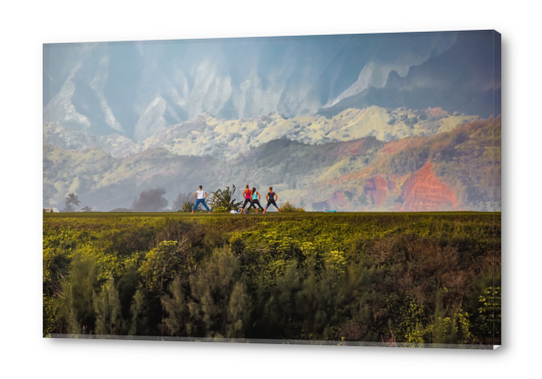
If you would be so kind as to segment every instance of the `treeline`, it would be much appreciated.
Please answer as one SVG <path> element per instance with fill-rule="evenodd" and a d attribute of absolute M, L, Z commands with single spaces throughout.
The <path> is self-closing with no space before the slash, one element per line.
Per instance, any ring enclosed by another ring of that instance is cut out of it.
<path fill-rule="evenodd" d="M 425 343 L 500 344 L 500 225 L 495 231 L 492 217 L 481 215 L 414 216 L 410 215 L 334 215 L 324 220 L 322 215 L 291 214 L 287 217 L 262 220 L 253 218 L 229 219 L 211 218 L 191 222 L 173 218 L 121 218 L 47 219 L 44 226 L 44 333 L 205 337 L 347 341 L 366 341 L 420 345 Z"/>
<path fill-rule="evenodd" d="M 109 212 L 154 212 L 167 211 L 168 201 L 164 196 L 167 192 L 162 188 L 151 188 L 141 192 L 139 196 L 133 202 L 130 208 L 115 208 Z M 233 184 L 232 187 L 227 186 L 226 188 L 208 192 L 208 204 L 211 209 L 216 212 L 226 212 L 233 209 L 238 210 L 243 203 L 235 198 L 236 187 Z M 189 212 L 193 210 L 195 200 L 194 193 L 184 193 L 180 192 L 172 205 L 172 211 L 182 211 Z M 74 212 L 80 202 L 76 193 L 70 193 L 66 199 L 66 206 L 61 212 Z M 287 203 L 286 210 L 298 210 L 291 204 Z M 87 206 L 80 211 L 91 212 L 93 209 Z"/>

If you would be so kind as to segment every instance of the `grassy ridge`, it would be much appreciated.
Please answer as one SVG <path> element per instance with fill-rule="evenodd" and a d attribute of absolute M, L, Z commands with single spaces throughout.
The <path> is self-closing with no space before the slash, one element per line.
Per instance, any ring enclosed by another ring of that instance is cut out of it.
<path fill-rule="evenodd" d="M 128 217 L 164 217 L 188 219 L 213 218 L 235 218 L 239 217 L 258 218 L 262 217 L 267 218 L 272 217 L 278 219 L 305 218 L 316 218 L 323 217 L 330 218 L 339 217 L 343 219 L 346 217 L 361 217 L 374 216 L 413 217 L 440 216 L 448 216 L 452 217 L 465 216 L 488 217 L 492 218 L 496 217 L 501 218 L 501 212 L 481 212 L 471 211 L 449 212 L 341 212 L 337 213 L 315 212 L 306 212 L 302 214 L 294 212 L 278 214 L 278 212 L 270 211 L 264 215 L 251 213 L 242 215 L 238 214 L 234 215 L 227 213 L 215 213 L 210 216 L 205 212 L 197 212 L 193 214 L 182 212 L 84 212 L 62 213 L 44 213 L 44 220 L 52 218 L 70 219 L 85 218 L 97 218 Z"/>
<path fill-rule="evenodd" d="M 399 342 L 419 346 L 425 343 L 492 344 L 500 341 L 500 213 L 333 213 L 293 212 L 280 214 L 252 215 L 161 213 L 80 213 L 44 215 L 44 333 L 72 333 L 314 340 Z"/>

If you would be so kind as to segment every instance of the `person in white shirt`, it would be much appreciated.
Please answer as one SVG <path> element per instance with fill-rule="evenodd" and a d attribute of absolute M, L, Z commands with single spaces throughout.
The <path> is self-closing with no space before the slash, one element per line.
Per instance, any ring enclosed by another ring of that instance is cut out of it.
<path fill-rule="evenodd" d="M 200 184 L 199 189 L 199 190 L 195 192 L 195 194 L 196 202 L 192 212 L 192 215 L 197 208 L 200 203 L 206 208 L 209 214 L 211 213 L 211 212 L 207 205 L 205 201 L 208 195 L 207 193 L 202 190 L 202 186 Z"/>

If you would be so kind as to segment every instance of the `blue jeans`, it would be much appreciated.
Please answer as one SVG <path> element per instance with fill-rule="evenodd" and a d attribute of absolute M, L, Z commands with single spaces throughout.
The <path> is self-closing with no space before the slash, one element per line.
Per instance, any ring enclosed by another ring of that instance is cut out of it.
<path fill-rule="evenodd" d="M 203 206 L 208 210 L 206 211 L 210 211 L 210 210 L 206 204 L 205 199 L 197 199 L 195 205 L 193 209 L 193 211 L 195 211 L 200 203 L 204 205 Z"/>

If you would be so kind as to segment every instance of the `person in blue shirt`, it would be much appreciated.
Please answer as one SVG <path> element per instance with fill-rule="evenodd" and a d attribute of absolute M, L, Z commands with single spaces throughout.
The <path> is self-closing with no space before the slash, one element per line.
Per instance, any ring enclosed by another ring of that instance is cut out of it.
<path fill-rule="evenodd" d="M 256 208 L 256 204 L 262 211 L 264 210 L 259 201 L 260 199 L 260 194 L 257 192 L 255 187 L 254 186 L 251 192 L 251 204 L 247 210 L 247 211 L 251 209 L 253 207 L 255 208 L 257 213 L 258 213 L 258 209 Z"/>

